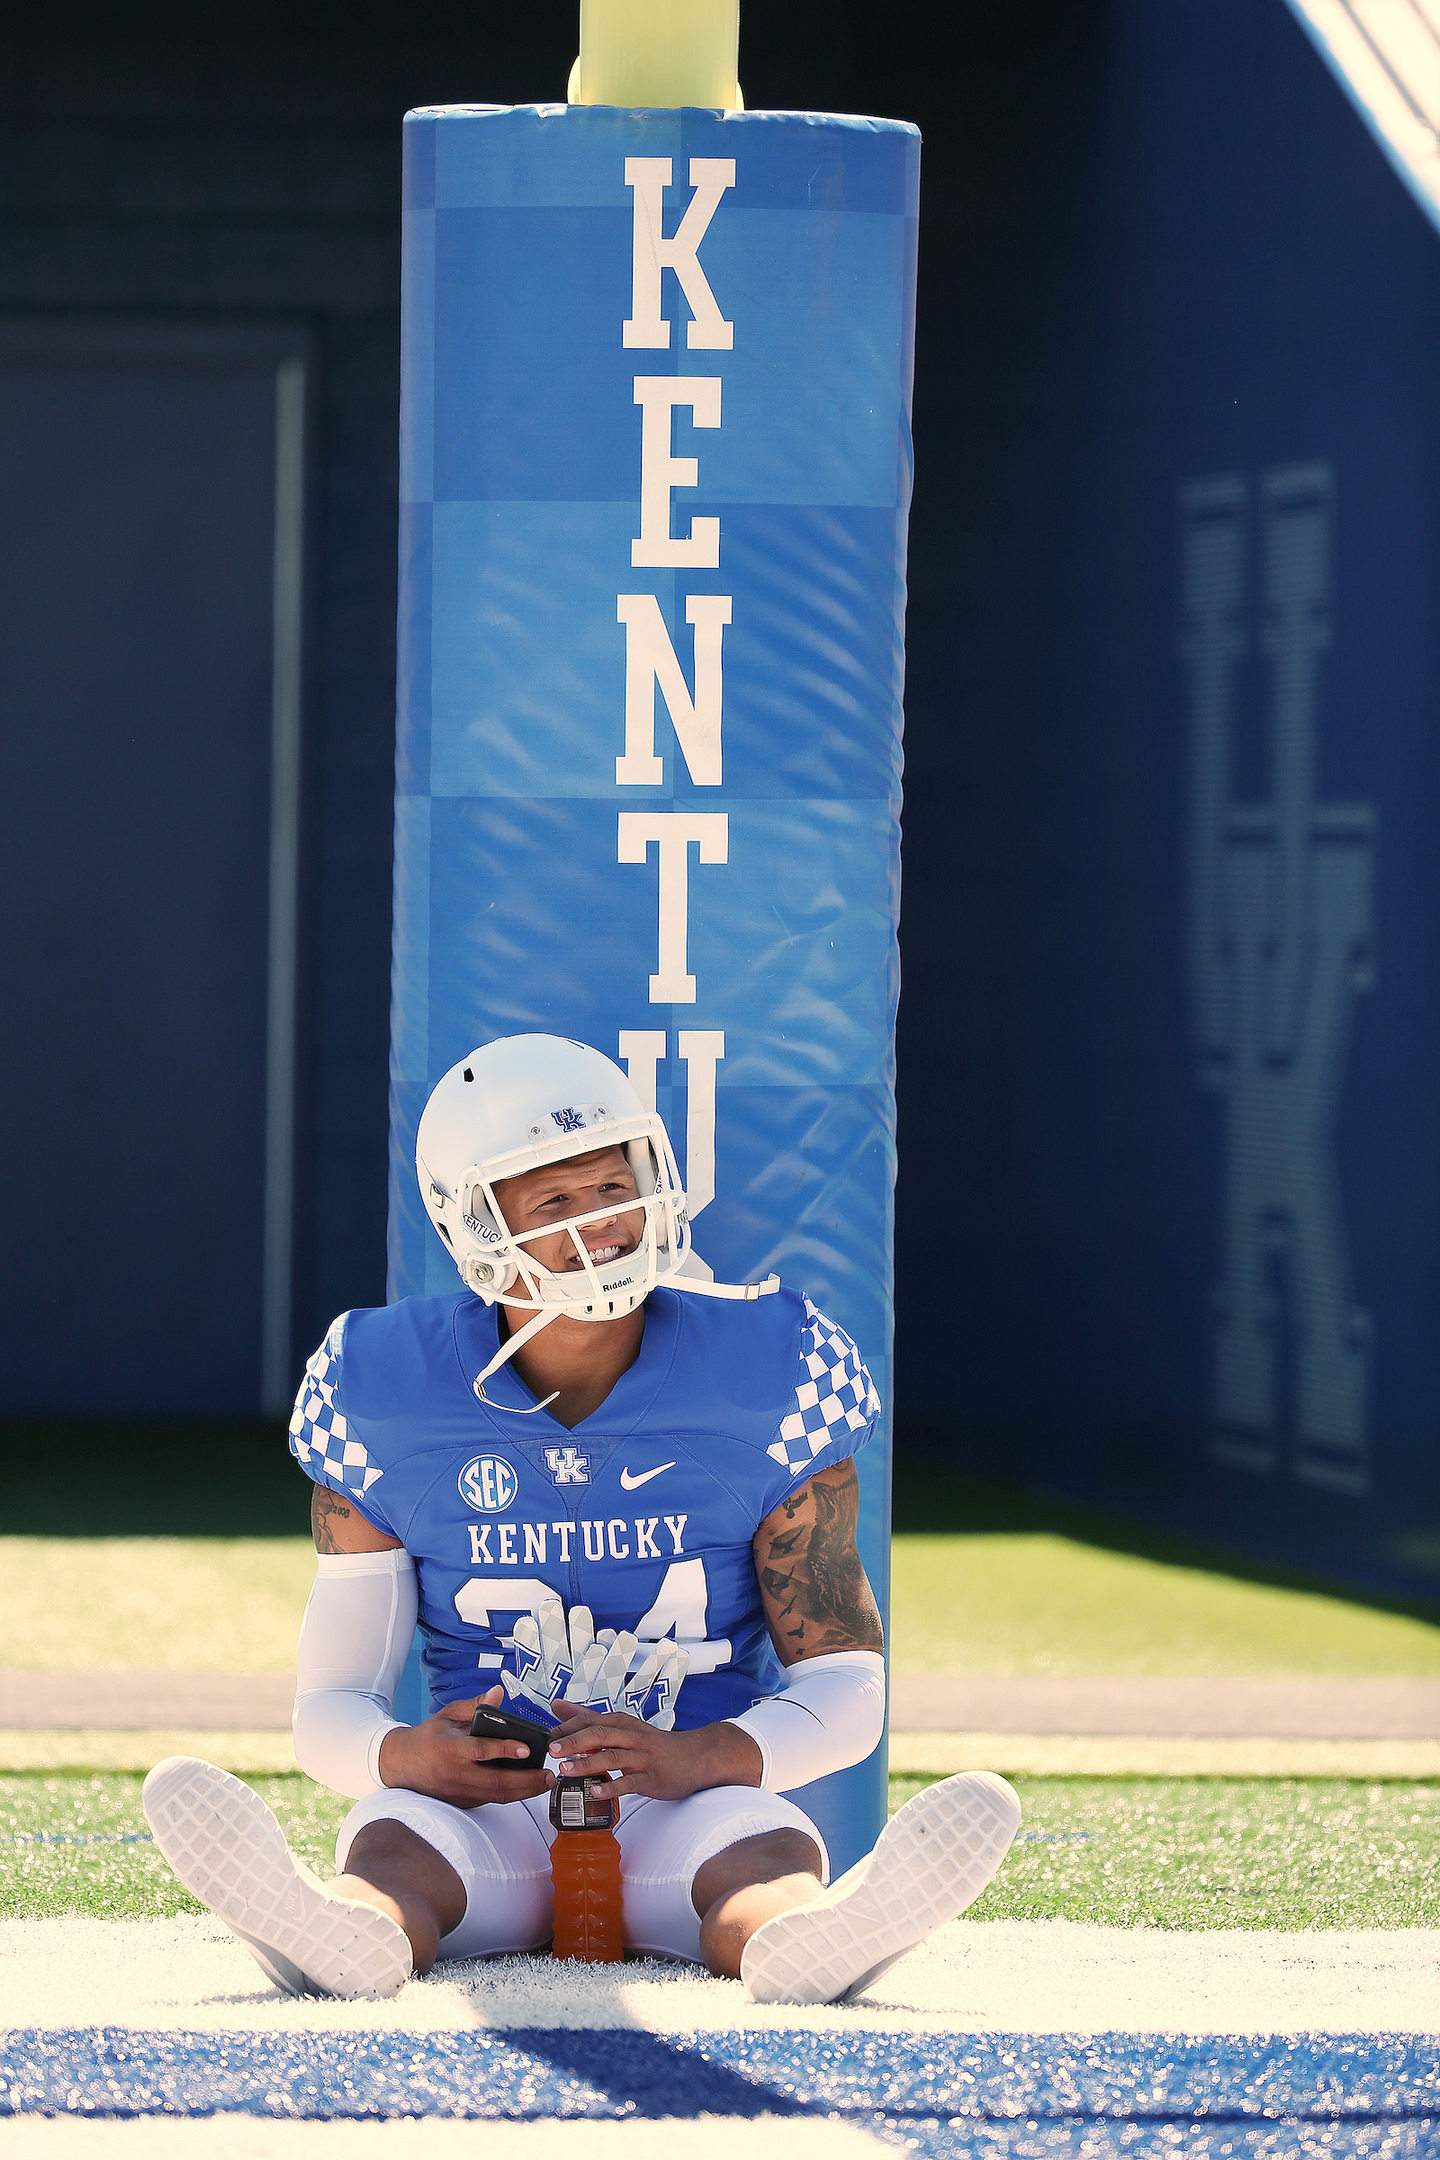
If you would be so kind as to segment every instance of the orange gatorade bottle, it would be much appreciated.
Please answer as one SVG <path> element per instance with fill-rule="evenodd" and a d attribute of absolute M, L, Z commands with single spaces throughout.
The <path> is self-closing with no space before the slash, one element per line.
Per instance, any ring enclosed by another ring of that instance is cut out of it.
<path fill-rule="evenodd" d="M 551 1849 L 554 1924 L 553 1956 L 589 1962 L 620 1962 L 623 1956 L 620 1851 L 614 1832 L 620 1805 L 610 1792 L 611 1779 L 601 1776 L 560 1777 L 551 1792 L 549 1813 L 556 1832 Z"/>

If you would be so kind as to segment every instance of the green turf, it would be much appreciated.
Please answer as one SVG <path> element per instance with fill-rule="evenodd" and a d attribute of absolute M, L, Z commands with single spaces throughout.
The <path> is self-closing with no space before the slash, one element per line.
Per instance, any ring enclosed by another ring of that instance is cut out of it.
<path fill-rule="evenodd" d="M 891 1647 L 896 1672 L 1101 1674 L 1440 1674 L 1440 1608 L 1318 1582 L 1268 1564 L 1187 1543 L 1160 1531 L 982 1482 L 901 1454 L 896 1457 Z M 225 1671 L 287 1671 L 314 1564 L 306 1527 L 309 1485 L 288 1456 L 282 1427 L 257 1424 L 196 1429 L 180 1423 L 125 1426 L 0 1425 L 0 1664 L 46 1669 L 153 1667 Z M 193 1475 L 197 1445 L 232 1466 L 223 1488 Z M 83 1476 L 57 1476 L 56 1463 L 83 1464 Z"/>
<path fill-rule="evenodd" d="M 973 1910 L 979 1919 L 1054 1919 L 1164 1928 L 1389 1928 L 1440 1925 L 1440 1785 L 1332 1780 L 1015 1778 L 1024 1813 L 1019 1837 L 998 1878 Z M 891 1810 L 932 1779 L 892 1778 Z"/>
<path fill-rule="evenodd" d="M 121 1774 L 74 1775 L 37 1774 L 0 1776 L 0 1917 L 44 1917 L 73 1910 L 108 1919 L 151 1918 L 203 1909 L 181 1887 L 151 1842 L 140 1804 L 141 1777 Z M 276 1812 L 296 1853 L 326 1876 L 334 1872 L 334 1837 L 352 1802 L 297 1774 L 250 1781 Z"/>
<path fill-rule="evenodd" d="M 1424 1618 L 1313 1590 L 1238 1579 L 1230 1574 L 1107 1549 L 1047 1531 L 998 1531 L 965 1535 L 897 1534 L 893 1548 L 891 1656 L 897 1673 L 1205 1674 L 1320 1673 L 1440 1674 L 1440 1629 Z M 306 1537 L 184 1538 L 52 1538 L 0 1537 L 0 1663 L 21 1667 L 283 1672 L 292 1669 L 298 1625 L 314 1572 L 314 1549 Z"/>
<path fill-rule="evenodd" d="M 1243 1580 L 1226 1573 L 1105 1549 L 1052 1533 L 997 1532 L 971 1535 L 897 1534 L 892 1547 L 891 1640 L 893 1668 L 902 1674 L 945 1673 L 1084 1675 L 1440 1675 L 1440 1628 L 1427 1618 L 1370 1607 L 1342 1595 Z"/>
<path fill-rule="evenodd" d="M 315 1570 L 314 1543 L 304 1538 L 80 1538 L 0 1537 L 0 1664 L 38 1670 L 131 1669 L 281 1673 L 293 1670 L 300 1622 Z"/>
<path fill-rule="evenodd" d="M 1440 1926 L 1440 1786 L 1399 1782 L 1022 1778 L 1015 1780 L 1024 1810 L 1021 1834 L 997 1881 L 974 1909 L 976 1919 L 1062 1919 L 1165 1929 Z M 106 1918 L 153 1917 L 198 1910 L 149 1842 L 139 1804 L 139 1777 L 46 1775 L 0 1777 L 0 1917 L 37 1917 L 75 1910 Z M 296 1852 L 326 1875 L 332 1871 L 334 1836 L 350 1803 L 298 1775 L 253 1780 L 278 1815 Z M 891 1808 L 932 1780 L 897 1777 L 891 1781 Z"/>
<path fill-rule="evenodd" d="M 896 1455 L 890 1649 L 896 1671 L 1072 1675 L 1440 1674 L 1440 1605 L 1332 1584 L 1256 1559 L 1224 1552 L 1059 1500 L 1021 1493 Z"/>

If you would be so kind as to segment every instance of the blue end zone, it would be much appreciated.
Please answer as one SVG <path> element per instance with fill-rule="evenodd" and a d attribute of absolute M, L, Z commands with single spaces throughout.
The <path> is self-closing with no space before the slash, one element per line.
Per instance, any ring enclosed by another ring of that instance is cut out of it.
<path fill-rule="evenodd" d="M 241 2113 L 270 2118 L 375 2119 L 423 2116 L 500 2120 L 591 2120 L 800 2115 L 846 2122 L 923 2156 L 964 2152 L 1099 2154 L 1184 2150 L 1187 2155 L 1269 2152 L 1432 2153 L 1440 2142 L 1440 2041 L 1412 2036 L 1178 2039 L 1113 2035 L 1092 2038 L 782 2031 L 663 2036 L 633 2030 L 542 2029 L 431 2034 L 139 2032 L 105 2029 L 0 2035 L 0 2114 L 107 2117 Z"/>

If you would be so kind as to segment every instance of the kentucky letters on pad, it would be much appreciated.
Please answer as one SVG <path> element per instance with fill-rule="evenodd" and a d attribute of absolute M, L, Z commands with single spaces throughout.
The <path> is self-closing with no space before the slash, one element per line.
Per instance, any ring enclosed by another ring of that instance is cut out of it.
<path fill-rule="evenodd" d="M 406 120 L 400 588 L 389 1295 L 453 1293 L 456 1274 L 422 1211 L 413 1171 L 415 1126 L 430 1086 L 477 1041 L 530 1029 L 571 1035 L 617 1057 L 666 1118 L 686 1177 L 699 1255 L 722 1280 L 747 1281 L 774 1269 L 854 1336 L 885 1409 L 884 1442 L 862 1455 L 861 1554 L 886 1611 L 902 663 L 920 137 L 902 124 L 811 115 L 548 107 L 423 110 Z M 841 1868 L 869 1846 L 885 1818 L 884 1752 L 806 1796 Z"/>

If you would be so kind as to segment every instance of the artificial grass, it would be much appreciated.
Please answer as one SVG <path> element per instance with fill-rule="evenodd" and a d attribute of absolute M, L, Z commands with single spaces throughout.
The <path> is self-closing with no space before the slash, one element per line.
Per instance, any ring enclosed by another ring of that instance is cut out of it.
<path fill-rule="evenodd" d="M 936 1535 L 899 1532 L 893 1543 L 891 1637 L 893 1669 L 898 1673 L 961 1672 L 980 1674 L 1440 1674 L 1440 1628 L 1424 1617 L 1312 1588 L 1245 1579 L 1221 1570 L 1120 1551 L 1052 1531 L 1018 1529 Z M 137 1668 L 279 1673 L 293 1669 L 295 1641 L 314 1572 L 314 1550 L 308 1537 L 156 1538 L 34 1537 L 0 1538 L 0 1665 L 52 1670 Z"/>
<path fill-rule="evenodd" d="M 896 1534 L 892 1544 L 891 1639 L 893 1670 L 906 1674 L 961 1672 L 990 1675 L 1401 1675 L 1440 1675 L 1440 1626 L 1415 1614 L 1378 1608 L 1343 1595 L 1237 1578 L 1229 1573 L 1095 1546 L 1056 1533 L 1033 1531 L 956 1535 Z"/>
<path fill-rule="evenodd" d="M 1015 1778 L 1024 1811 L 1019 1836 L 995 1882 L 974 1909 L 977 1919 L 1079 1920 L 1122 1927 L 1255 1929 L 1384 1928 L 1440 1925 L 1440 1785 L 1327 1780 Z M 891 1780 L 892 1808 L 931 1779 Z"/>
<path fill-rule="evenodd" d="M 1440 1674 L 1440 1608 L 1321 1582 L 1121 1520 L 998 1486 L 896 1455 L 890 1651 L 895 1672 L 1071 1675 Z M 205 1427 L 206 1450 L 233 1467 L 222 1494 L 194 1473 L 197 1434 L 190 1426 L 0 1426 L 0 1665 L 49 1670 L 138 1669 L 286 1672 L 315 1565 L 307 1528 L 310 1486 L 289 1457 L 281 1426 Z M 84 1460 L 84 1483 L 57 1476 L 56 1462 Z"/>
<path fill-rule="evenodd" d="M 310 1537 L 157 1538 L 80 1538 L 0 1537 L 0 1665 L 37 1670 L 144 1670 L 274 1673 L 293 1672 L 300 1623 L 315 1571 L 315 1551 Z"/>
<path fill-rule="evenodd" d="M 892 1662 L 900 1672 L 962 1670 L 988 1674 L 1107 1675 L 1440 1674 L 1440 1602 L 1340 1583 L 1067 1501 L 1003 1486 L 896 1451 L 893 1495 Z"/>
<path fill-rule="evenodd" d="M 1020 1835 L 998 1878 L 973 1909 L 975 1919 L 1053 1919 L 1163 1928 L 1386 1928 L 1440 1925 L 1440 1786 L 1399 1782 L 1017 1778 L 1024 1813 Z M 40 1917 L 76 1911 L 107 1919 L 151 1918 L 199 1910 L 150 1843 L 139 1803 L 139 1777 L 34 1775 L 0 1777 L 0 1917 Z M 252 1780 L 279 1818 L 296 1853 L 325 1874 L 332 1872 L 334 1837 L 350 1803 L 299 1775 Z M 897 1777 L 890 1782 L 892 1809 L 932 1779 Z"/>
<path fill-rule="evenodd" d="M 37 1918 L 75 1911 L 106 1919 L 157 1918 L 204 1909 L 180 1885 L 151 1841 L 140 1803 L 141 1776 L 115 1773 L 87 1775 L 41 1774 L 0 1776 L 0 1918 Z M 325 1875 L 334 1874 L 334 1838 L 352 1802 L 297 1774 L 248 1780 L 275 1811 L 296 1854 Z"/>

